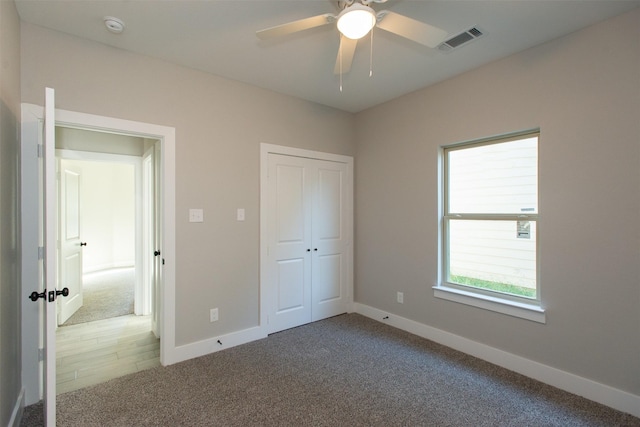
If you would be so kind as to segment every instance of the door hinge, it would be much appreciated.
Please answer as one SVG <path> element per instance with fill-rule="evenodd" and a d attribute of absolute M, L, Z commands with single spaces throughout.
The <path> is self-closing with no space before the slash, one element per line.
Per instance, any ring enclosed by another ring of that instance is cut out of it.
<path fill-rule="evenodd" d="M 38 260 L 43 260 L 44 258 L 45 252 L 45 248 L 43 246 L 39 246 L 41 247 L 38 247 Z"/>
<path fill-rule="evenodd" d="M 38 361 L 44 361 L 45 354 L 44 349 L 45 348 L 39 348 L 38 351 Z"/>
<path fill-rule="evenodd" d="M 44 148 L 43 144 L 38 144 L 37 147 L 37 157 L 39 158 L 43 158 L 44 156 Z"/>

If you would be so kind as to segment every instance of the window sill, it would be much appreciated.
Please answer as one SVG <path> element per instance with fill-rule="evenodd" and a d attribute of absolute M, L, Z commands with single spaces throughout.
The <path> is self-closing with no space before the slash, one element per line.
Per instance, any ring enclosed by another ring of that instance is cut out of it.
<path fill-rule="evenodd" d="M 545 310 L 538 305 L 521 303 L 513 301 L 490 296 L 482 295 L 462 290 L 444 287 L 445 286 L 434 286 L 434 296 L 443 299 L 484 309 L 540 323 L 546 323 L 546 317 Z"/>

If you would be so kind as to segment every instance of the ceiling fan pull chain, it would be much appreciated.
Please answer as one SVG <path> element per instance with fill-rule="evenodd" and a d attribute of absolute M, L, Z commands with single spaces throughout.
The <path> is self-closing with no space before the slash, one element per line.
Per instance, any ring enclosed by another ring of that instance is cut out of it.
<path fill-rule="evenodd" d="M 369 77 L 373 77 L 372 76 L 373 59 L 372 61 L 373 54 L 373 34 L 374 30 L 373 27 L 370 31 L 370 68 Z"/>
<path fill-rule="evenodd" d="M 343 88 L 342 82 L 343 76 L 343 71 L 342 64 L 343 66 L 342 57 L 343 47 L 342 38 L 345 36 L 341 35 L 340 36 L 339 56 L 340 60 L 340 91 L 342 94 Z"/>

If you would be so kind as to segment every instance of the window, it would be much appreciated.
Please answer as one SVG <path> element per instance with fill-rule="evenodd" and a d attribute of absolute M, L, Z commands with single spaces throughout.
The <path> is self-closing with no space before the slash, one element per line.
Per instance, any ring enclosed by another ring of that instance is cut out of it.
<path fill-rule="evenodd" d="M 437 296 L 545 322 L 541 307 L 538 280 L 537 228 L 538 222 L 538 131 L 444 147 L 443 154 L 442 265 L 441 283 L 435 288 Z"/>

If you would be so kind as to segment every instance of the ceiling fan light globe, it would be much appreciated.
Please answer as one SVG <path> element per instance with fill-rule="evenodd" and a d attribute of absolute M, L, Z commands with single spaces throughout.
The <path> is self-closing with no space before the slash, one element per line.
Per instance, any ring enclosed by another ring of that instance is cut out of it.
<path fill-rule="evenodd" d="M 377 19 L 374 10 L 371 8 L 358 3 L 356 3 L 351 6 L 343 10 L 338 17 L 337 24 L 337 28 L 345 37 L 356 40 L 361 38 L 368 34 L 375 24 Z"/>

